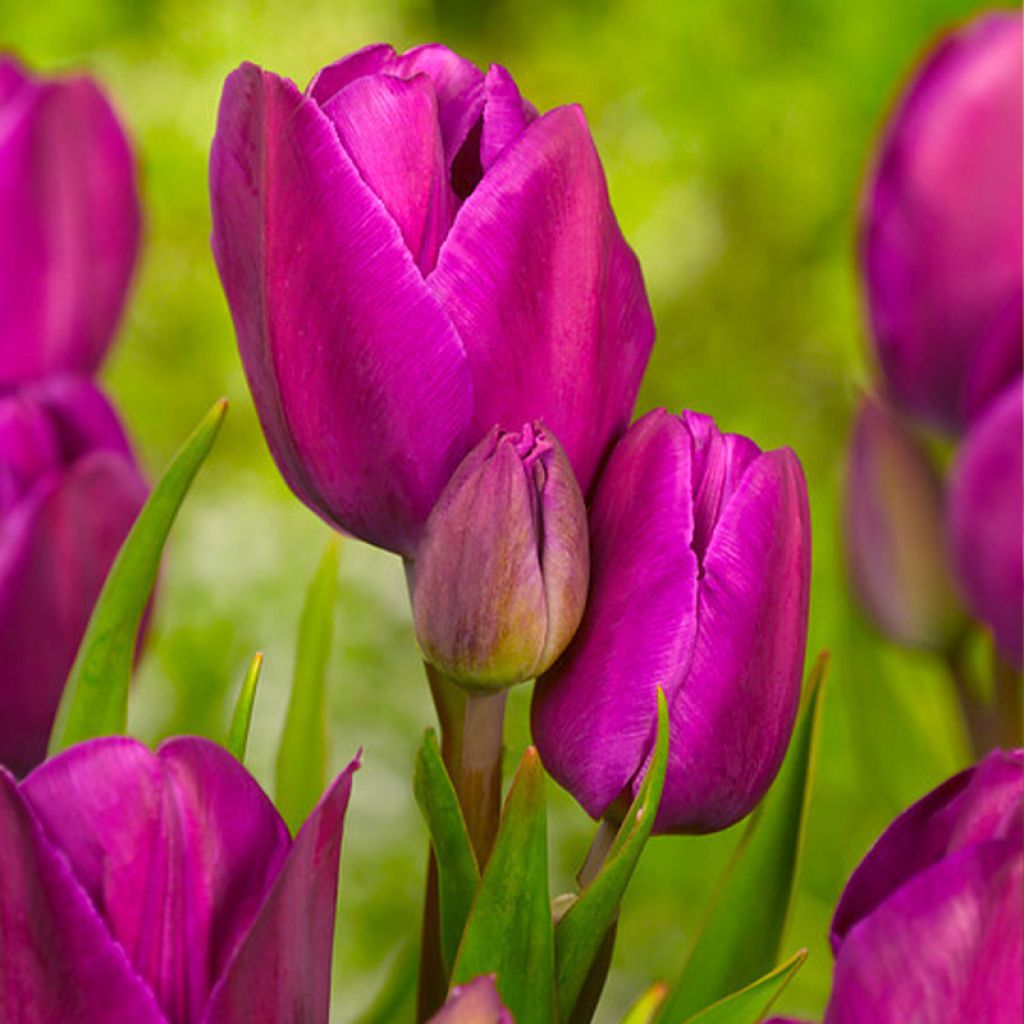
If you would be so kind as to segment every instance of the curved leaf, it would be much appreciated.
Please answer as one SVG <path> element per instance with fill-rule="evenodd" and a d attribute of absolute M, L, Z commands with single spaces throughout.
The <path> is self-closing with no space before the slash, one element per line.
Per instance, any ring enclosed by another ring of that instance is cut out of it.
<path fill-rule="evenodd" d="M 254 655 L 240 689 L 224 746 L 239 762 L 244 762 L 256 690 L 263 662 L 263 654 L 258 652 Z"/>
<path fill-rule="evenodd" d="M 800 950 L 784 963 L 746 987 L 714 1003 L 686 1020 L 684 1024 L 758 1024 L 766 1015 L 775 1001 L 807 958 L 807 950 Z"/>

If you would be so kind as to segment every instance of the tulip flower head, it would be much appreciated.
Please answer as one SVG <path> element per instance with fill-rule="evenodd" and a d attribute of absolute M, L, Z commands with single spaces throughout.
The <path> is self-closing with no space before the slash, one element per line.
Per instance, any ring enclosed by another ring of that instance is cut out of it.
<path fill-rule="evenodd" d="M 493 977 L 484 975 L 466 984 L 454 987 L 443 1008 L 430 1020 L 429 1024 L 515 1024 L 511 1014 L 502 1002 Z"/>
<path fill-rule="evenodd" d="M 572 638 L 583 614 L 588 582 L 587 522 L 583 498 L 565 453 L 553 435 L 539 424 L 526 424 L 518 434 L 494 428 L 460 465 L 432 512 L 411 571 L 414 620 L 417 637 L 426 660 L 450 678 L 471 689 L 497 689 L 532 678 L 549 667 Z"/>
<path fill-rule="evenodd" d="M 114 410 L 96 387 L 84 379 L 56 377 L 0 396 L 0 763 L 21 775 L 45 757 L 48 736 L 65 681 L 106 574 L 148 492 Z"/>
<path fill-rule="evenodd" d="M 798 460 L 790 450 L 763 452 L 744 436 L 721 433 L 709 417 L 654 410 L 634 424 L 613 451 L 599 481 L 590 510 L 591 586 L 582 626 L 563 657 L 539 680 L 532 707 L 533 736 L 546 768 L 595 818 L 614 814 L 639 788 L 655 738 L 657 687 L 665 690 L 670 714 L 670 747 L 666 781 L 655 829 L 661 832 L 705 832 L 725 828 L 749 812 L 765 792 L 781 764 L 796 717 L 806 640 L 810 570 L 810 529 L 806 487 Z"/>
<path fill-rule="evenodd" d="M 103 358 L 120 317 L 138 250 L 141 221 L 134 160 L 129 143 L 108 100 L 90 78 L 47 79 L 29 74 L 10 57 L 0 57 L 0 225 L 0 387 L 8 387 L 55 373 L 94 373 Z"/>
<path fill-rule="evenodd" d="M 874 339 L 889 396 L 905 411 L 946 429 L 962 430 L 1012 378 L 1022 371 L 1022 165 L 1024 140 L 1024 19 L 1018 10 L 986 13 L 941 41 L 915 77 L 887 127 L 867 191 L 862 215 L 861 260 Z"/>
<path fill-rule="evenodd" d="M 653 324 L 637 262 L 621 235 L 610 206 L 603 172 L 581 109 L 569 105 L 538 115 L 503 68 L 494 66 L 485 74 L 444 46 L 422 46 L 402 54 L 378 44 L 320 70 L 303 93 L 288 79 L 245 63 L 225 83 L 210 165 L 214 253 L 236 328 L 242 358 L 268 444 L 287 482 L 302 500 L 330 523 L 369 542 L 412 558 L 427 517 L 459 463 L 496 425 L 542 421 L 559 437 L 585 493 L 612 439 L 626 427 L 653 340 Z"/>
<path fill-rule="evenodd" d="M 293 842 L 277 810 L 245 769 L 224 750 L 205 740 L 188 737 L 168 741 L 154 754 L 133 740 L 108 736 L 73 747 L 35 770 L 20 785 L 0 768 L 0 911 L 3 970 L 0 974 L 0 1019 L 33 1024 L 72 1021 L 88 1024 L 327 1024 L 339 854 L 343 822 L 356 760 L 337 778 Z"/>

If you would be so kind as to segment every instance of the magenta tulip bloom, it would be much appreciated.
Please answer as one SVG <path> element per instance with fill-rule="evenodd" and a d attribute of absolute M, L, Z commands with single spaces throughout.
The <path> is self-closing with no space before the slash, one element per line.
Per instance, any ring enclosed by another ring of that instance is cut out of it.
<path fill-rule="evenodd" d="M 515 1024 L 513 1017 L 503 1003 L 497 990 L 493 976 L 481 976 L 462 986 L 458 986 L 453 989 L 443 1008 L 430 1020 L 429 1024 Z"/>
<path fill-rule="evenodd" d="M 826 1024 L 904 1024 L 908 1022 L 985 1022 L 989 1024 L 1017 1024 L 1024 1018 L 1022 874 L 1022 797 L 1024 793 L 1024 758 L 1020 752 L 995 751 L 974 767 L 954 777 L 902 814 L 885 832 L 850 879 L 837 908 L 832 927 L 832 943 L 836 958 L 833 991 L 825 1018 Z"/>
<path fill-rule="evenodd" d="M 4 949 L 0 983 L 0 1018 L 22 1024 L 126 1024 L 326 1024 L 342 826 L 356 760 L 338 777 L 293 842 L 275 807 L 243 767 L 217 745 L 191 736 L 168 741 L 154 754 L 130 738 L 106 737 L 73 747 L 35 770 L 20 785 L 0 769 L 0 904 Z"/>
<path fill-rule="evenodd" d="M 1022 173 L 1024 65 L 1021 13 L 1005 11 L 984 15 L 943 40 L 931 54 L 899 104 L 887 128 L 865 198 L 860 254 L 878 357 L 892 398 L 906 411 L 948 429 L 961 429 L 1022 369 Z"/>
<path fill-rule="evenodd" d="M 97 369 L 117 327 L 137 254 L 140 231 L 140 213 L 134 160 L 127 138 L 106 97 L 89 77 L 47 79 L 30 76 L 12 58 L 0 56 L 0 239 L 0 389 L 60 372 L 91 374 Z"/>
<path fill-rule="evenodd" d="M 657 687 L 665 690 L 670 712 L 670 747 L 666 783 L 655 828 L 661 832 L 706 832 L 724 828 L 746 815 L 766 791 L 782 762 L 797 712 L 806 641 L 810 568 L 810 525 L 805 482 L 798 460 L 788 448 L 765 453 L 743 436 L 720 433 L 710 418 L 688 412 L 679 417 L 657 409 L 634 424 L 613 451 L 597 486 L 590 514 L 591 588 L 582 624 L 567 652 L 538 683 L 532 707 L 533 736 L 546 768 L 595 817 L 617 814 L 641 783 L 654 738 Z"/>
<path fill-rule="evenodd" d="M 582 112 L 572 105 L 538 115 L 503 68 L 494 66 L 485 74 L 442 45 L 423 46 L 400 55 L 378 44 L 320 70 L 304 93 L 288 80 L 247 63 L 230 75 L 225 85 L 211 157 L 213 247 L 257 409 L 277 465 L 296 494 L 329 522 L 369 542 L 412 557 L 428 514 L 460 461 L 496 425 L 507 431 L 540 419 L 558 436 L 585 492 L 608 446 L 627 423 L 653 340 L 653 324 L 637 261 L 623 240 L 609 204 L 604 175 Z"/>
<path fill-rule="evenodd" d="M 865 396 L 857 414 L 850 443 L 845 492 L 844 522 L 847 559 L 854 588 L 860 601 L 878 628 L 894 641 L 907 647 L 946 650 L 965 628 L 966 620 L 946 557 L 945 530 L 945 493 L 938 473 L 925 450 L 904 421 L 881 400 Z"/>
<path fill-rule="evenodd" d="M 0 396 L 0 762 L 21 775 L 44 758 L 48 737 L 60 696 L 94 603 L 109 568 L 148 492 L 113 409 L 96 387 L 82 378 L 56 378 Z"/>
<path fill-rule="evenodd" d="M 527 425 L 515 435 L 494 428 L 459 466 L 431 514 L 410 576 L 416 636 L 425 659 L 448 677 L 471 689 L 496 690 L 527 680 L 546 670 L 565 648 L 578 627 L 586 601 L 589 571 L 586 508 L 569 462 L 557 439 L 540 424 Z"/>
<path fill-rule="evenodd" d="M 1019 379 L 998 398 L 968 434 L 953 466 L 949 492 L 949 536 L 955 566 L 964 594 L 974 613 L 991 627 L 1001 653 L 1020 667 L 1024 658 L 1022 635 L 1024 628 L 1024 441 L 1024 379 Z"/>

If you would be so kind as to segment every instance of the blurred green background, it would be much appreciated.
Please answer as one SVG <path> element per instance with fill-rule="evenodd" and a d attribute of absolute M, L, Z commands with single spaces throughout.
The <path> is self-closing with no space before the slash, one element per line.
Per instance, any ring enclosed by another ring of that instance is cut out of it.
<path fill-rule="evenodd" d="M 318 66 L 381 38 L 403 48 L 432 39 L 447 42 L 481 64 L 501 62 L 540 109 L 575 100 L 583 104 L 598 142 L 623 230 L 643 263 L 660 334 L 638 407 L 696 408 L 767 446 L 791 445 L 802 458 L 811 487 L 815 549 L 811 648 L 833 651 L 822 749 L 803 873 L 787 947 L 807 946 L 812 956 L 783 999 L 782 1010 L 819 1017 L 830 986 L 827 922 L 843 882 L 875 836 L 900 808 L 967 761 L 966 749 L 945 677 L 927 657 L 903 654 L 880 641 L 849 606 L 839 545 L 837 499 L 847 425 L 858 390 L 871 380 L 853 255 L 857 197 L 871 141 L 907 70 L 937 30 L 978 7 L 967 0 L 862 0 L 854 5 L 827 0 L 504 0 L 483 6 L 456 0 L 307 0 L 303 3 L 181 0 L 1 0 L 0 43 L 40 70 L 87 67 L 105 82 L 138 147 L 146 221 L 144 248 L 130 307 L 105 375 L 150 474 L 156 474 L 211 401 L 225 393 L 233 404 L 229 422 L 172 535 L 155 621 L 132 707 L 133 729 L 148 740 L 184 730 L 220 737 L 247 661 L 256 649 L 267 654 L 250 745 L 253 770 L 268 784 L 288 690 L 300 604 L 328 531 L 285 490 L 268 455 L 248 396 L 210 252 L 206 165 L 222 79 L 242 59 L 254 60 L 305 83 Z M 340 768 L 361 744 L 366 751 L 348 820 L 343 858 L 333 1020 L 350 1021 L 371 1000 L 398 948 L 417 933 L 426 841 L 409 782 L 414 752 L 432 712 L 415 651 L 399 560 L 353 541 L 344 547 L 331 676 L 329 739 L 333 767 Z M 706 838 L 662 838 L 651 843 L 626 901 L 612 975 L 598 1020 L 613 1022 L 647 982 L 675 974 L 737 831 Z M 569 797 L 551 787 L 553 891 L 567 889 L 594 828 Z M 528 742 L 525 686 L 512 699 L 509 760 Z"/>

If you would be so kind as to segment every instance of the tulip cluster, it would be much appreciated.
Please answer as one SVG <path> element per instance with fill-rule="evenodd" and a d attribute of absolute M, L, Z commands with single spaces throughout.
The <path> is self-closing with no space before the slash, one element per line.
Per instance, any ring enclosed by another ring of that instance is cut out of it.
<path fill-rule="evenodd" d="M 0 502 L 0 762 L 21 775 L 41 760 L 64 683 L 96 597 L 114 557 L 146 495 L 146 487 L 115 412 L 91 380 L 109 345 L 123 306 L 138 247 L 140 221 L 134 162 L 127 140 L 107 100 L 90 78 L 44 79 L 31 76 L 10 58 L 0 58 L 0 224 Z"/>

